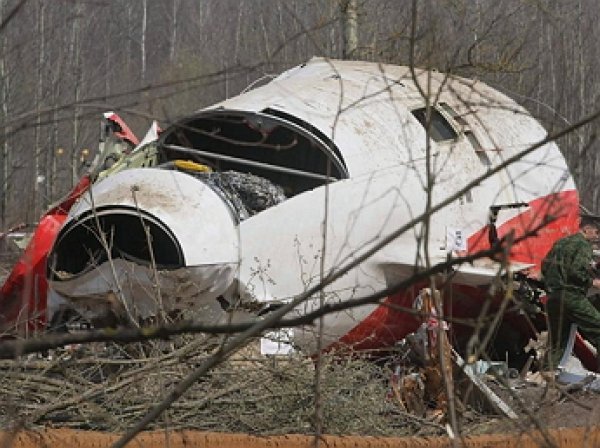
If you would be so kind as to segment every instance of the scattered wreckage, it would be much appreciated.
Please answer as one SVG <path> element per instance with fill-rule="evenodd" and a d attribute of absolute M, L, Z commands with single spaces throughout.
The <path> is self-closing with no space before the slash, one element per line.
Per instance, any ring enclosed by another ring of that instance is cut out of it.
<path fill-rule="evenodd" d="M 545 324 L 537 286 L 541 261 L 556 240 L 578 230 L 579 194 L 563 157 L 553 141 L 538 145 L 547 135 L 542 126 L 514 101 L 481 82 L 440 73 L 372 63 L 315 59 L 285 72 L 271 82 L 182 119 L 159 133 L 155 124 L 141 144 L 117 115 L 105 115 L 105 132 L 96 166 L 64 201 L 44 216 L 19 266 L 3 287 L 0 305 L 3 329 L 25 333 L 41 328 L 67 306 L 95 325 L 142 323 L 193 312 L 196 319 L 225 322 L 231 309 L 240 308 L 259 315 L 291 299 L 319 282 L 327 273 L 364 255 L 393 232 L 416 219 L 420 221 L 295 309 L 295 315 L 390 289 L 425 269 L 511 242 L 507 262 L 486 256 L 448 269 L 437 277 L 445 315 L 465 321 L 502 313 L 493 349 L 518 367 L 530 358 L 523 348 Z M 350 346 L 357 350 L 389 348 L 419 327 L 420 318 L 406 311 L 430 280 L 423 280 L 388 295 L 383 301 L 331 313 L 323 317 L 323 348 Z M 287 329 L 288 343 L 311 353 L 317 349 L 315 326 Z M 501 276 L 518 276 L 511 306 L 504 306 L 504 291 L 489 292 Z M 474 327 L 457 321 L 451 326 L 453 345 L 465 349 L 472 337 Z M 595 370 L 595 357 L 579 337 L 574 347 L 587 368 Z M 427 208 L 449 201 L 425 219 Z M 520 159 L 516 155 L 537 145 Z"/>

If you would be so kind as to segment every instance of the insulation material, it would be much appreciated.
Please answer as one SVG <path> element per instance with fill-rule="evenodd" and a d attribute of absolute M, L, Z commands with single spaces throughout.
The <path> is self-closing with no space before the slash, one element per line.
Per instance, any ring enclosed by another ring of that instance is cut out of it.
<path fill-rule="evenodd" d="M 282 188 L 266 179 L 252 174 L 233 171 L 228 171 L 224 172 L 198 173 L 198 177 L 214 187 L 224 195 L 233 206 L 237 213 L 240 220 L 241 221 L 279 203 L 283 202 L 286 198 Z"/>

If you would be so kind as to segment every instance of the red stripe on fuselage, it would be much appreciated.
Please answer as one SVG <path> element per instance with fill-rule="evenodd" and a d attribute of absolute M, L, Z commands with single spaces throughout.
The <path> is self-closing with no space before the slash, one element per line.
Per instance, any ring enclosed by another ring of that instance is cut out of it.
<path fill-rule="evenodd" d="M 579 221 L 579 198 L 576 190 L 569 190 L 560 192 L 541 198 L 535 199 L 529 203 L 529 208 L 516 216 L 497 226 L 498 237 L 502 238 L 514 231 L 514 238 L 519 238 L 539 228 L 535 234 L 514 245 L 511 250 L 510 257 L 512 261 L 535 264 L 535 268 L 531 268 L 534 274 L 539 275 L 542 260 L 557 240 L 578 231 Z M 468 252 L 472 254 L 482 250 L 489 249 L 489 228 L 486 226 L 468 238 Z"/>
<path fill-rule="evenodd" d="M 531 273 L 535 276 L 539 275 L 541 262 L 556 240 L 578 231 L 579 217 L 579 198 L 576 190 L 567 190 L 531 201 L 527 210 L 497 226 L 498 238 L 505 236 L 513 230 L 516 238 L 531 232 L 534 228 L 541 227 L 537 233 L 513 246 L 511 253 L 511 260 L 536 264 Z M 357 350 L 383 348 L 391 346 L 416 329 L 420 323 L 412 314 L 393 309 L 393 307 L 406 307 L 410 308 L 419 290 L 428 285 L 421 282 L 408 289 L 388 297 L 368 316 L 328 349 L 340 346 L 351 346 Z M 486 294 L 486 289 L 461 285 L 452 285 L 450 300 L 445 301 L 445 312 L 455 317 L 477 317 L 480 311 L 480 305 Z M 468 242 L 469 253 L 489 249 L 488 227 L 486 226 L 469 237 Z"/>

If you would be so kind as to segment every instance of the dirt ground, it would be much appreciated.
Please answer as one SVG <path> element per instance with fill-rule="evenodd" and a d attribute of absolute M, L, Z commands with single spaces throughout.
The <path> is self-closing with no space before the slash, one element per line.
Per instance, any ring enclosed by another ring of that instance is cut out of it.
<path fill-rule="evenodd" d="M 89 354 L 81 355 L 81 359 L 35 359 L 13 366 L 8 361 L 0 367 L 0 427 L 6 428 L 25 423 L 25 427 L 41 432 L 5 433 L 3 446 L 105 446 L 115 440 L 114 432 L 122 431 L 140 418 L 148 408 L 198 362 L 194 354 L 171 358 L 161 350 L 155 359 L 146 353 L 144 359 L 109 359 L 110 370 L 100 366 L 102 359 L 90 359 Z M 193 441 L 193 446 L 240 446 L 240 435 L 228 435 L 223 432 L 244 432 L 262 436 L 243 441 L 243 446 L 312 446 L 312 438 L 305 436 L 269 437 L 273 434 L 312 433 L 314 374 L 302 361 L 292 370 L 292 364 L 279 364 L 273 361 L 251 359 L 243 363 L 244 374 L 240 376 L 240 364 L 227 366 L 202 383 L 187 401 L 182 401 L 170 412 L 166 421 L 157 422 L 155 428 L 169 427 L 176 435 L 169 439 L 169 447 L 182 446 Z M 330 365 L 323 381 L 327 433 L 350 435 L 339 438 L 327 436 L 325 446 L 337 447 L 414 446 L 451 446 L 448 438 L 434 439 L 447 433 L 444 427 L 421 416 L 414 417 L 402 412 L 386 395 L 388 388 L 387 373 L 361 360 L 359 364 Z M 480 441 L 473 439 L 465 446 L 548 446 L 543 436 L 505 439 L 497 434 L 523 435 L 538 430 L 591 427 L 600 423 L 600 402 L 598 394 L 580 391 L 568 393 L 556 385 L 515 385 L 509 393 L 491 381 L 491 386 L 519 416 L 515 421 L 476 406 L 459 409 L 460 434 L 466 437 L 488 435 Z M 592 444 L 587 429 L 554 434 L 560 446 L 600 446 L 600 437 L 596 429 Z M 165 446 L 165 432 L 142 435 L 142 446 Z M 0 279 L 8 274 L 15 255 L 3 256 L 0 252 Z M 53 430 L 62 426 L 83 429 L 102 429 L 106 432 Z M 386 436 L 420 436 L 405 443 Z M 188 432 L 176 433 L 183 429 L 218 431 L 222 434 Z M 243 387 L 237 387 L 230 379 L 243 380 Z M 154 362 L 161 368 L 149 370 L 145 366 Z M 141 376 L 129 382 L 136 368 Z M 251 370 L 253 365 L 263 369 L 260 374 Z M 215 398 L 207 403 L 206 396 Z M 370 435 L 366 439 L 356 435 Z"/>
<path fill-rule="evenodd" d="M 447 437 L 407 438 L 388 438 L 349 436 L 340 437 L 324 436 L 320 438 L 318 446 L 329 448 L 447 448 L 457 446 L 472 448 L 535 448 L 543 446 L 554 446 L 562 448 L 592 448 L 600 446 L 600 428 L 585 429 L 573 429 L 551 430 L 544 434 L 532 432 L 515 435 L 494 435 L 466 437 L 454 441 Z M 242 434 L 228 434 L 206 433 L 188 431 L 170 432 L 157 431 L 140 434 L 129 446 L 142 446 L 146 448 L 165 447 L 175 448 L 192 446 L 202 448 L 311 448 L 315 447 L 315 438 L 310 436 L 292 435 L 261 437 Z M 3 446 L 18 448 L 59 447 L 96 448 L 105 447 L 117 441 L 119 436 L 114 434 L 57 429 L 40 432 L 23 432 L 16 434 L 4 433 L 0 440 Z"/>
<path fill-rule="evenodd" d="M 502 393 L 503 397 L 518 413 L 520 418 L 516 421 L 497 416 L 493 417 L 488 415 L 487 418 L 480 415 L 464 425 L 463 430 L 467 434 L 516 433 L 526 431 L 540 427 L 557 429 L 564 428 L 591 427 L 600 423 L 600 398 L 597 393 L 581 391 L 567 394 L 552 388 L 545 389 L 541 387 L 525 391 L 517 392 L 523 402 L 519 403 Z"/>

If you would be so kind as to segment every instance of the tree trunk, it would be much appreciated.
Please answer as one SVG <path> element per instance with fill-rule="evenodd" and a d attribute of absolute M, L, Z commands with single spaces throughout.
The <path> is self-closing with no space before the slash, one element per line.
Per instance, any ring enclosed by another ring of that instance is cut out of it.
<path fill-rule="evenodd" d="M 142 7 L 143 8 L 142 15 L 142 21 L 141 44 L 141 76 L 142 86 L 145 82 L 146 74 L 146 42 L 147 20 L 147 0 L 142 0 Z"/>
<path fill-rule="evenodd" d="M 358 7 L 357 0 L 343 0 L 340 5 L 343 31 L 343 50 L 342 59 L 352 59 L 358 57 Z"/>
<path fill-rule="evenodd" d="M 77 148 L 79 144 L 80 118 L 81 111 L 78 104 L 81 96 L 82 71 L 81 56 L 80 30 L 81 26 L 80 22 L 81 18 L 81 3 L 77 2 L 75 7 L 76 11 L 73 20 L 70 48 L 71 61 L 73 65 L 74 80 L 74 116 L 73 123 L 72 146 L 70 156 L 70 160 L 72 173 L 71 178 L 71 188 L 77 182 L 78 176 L 79 160 Z"/>
<path fill-rule="evenodd" d="M 177 28 L 178 24 L 177 19 L 177 15 L 179 7 L 179 0 L 173 0 L 173 7 L 171 21 L 171 37 L 169 53 L 169 61 L 174 63 L 177 38 Z"/>
<path fill-rule="evenodd" d="M 33 219 L 37 219 L 40 214 L 40 209 L 42 206 L 42 200 L 40 192 L 40 183 L 38 177 L 40 174 L 40 158 L 42 150 L 41 145 L 41 131 L 42 133 L 40 110 L 43 99 L 43 95 L 45 52 L 45 25 L 44 21 L 45 7 L 45 2 L 38 2 L 38 15 L 37 32 L 39 40 L 38 63 L 38 74 L 36 93 L 36 105 L 37 113 L 35 133 L 35 139 L 33 159 L 33 166 L 31 175 L 33 183 L 33 192 L 32 205 Z"/>
<path fill-rule="evenodd" d="M 9 143 L 10 127 L 4 126 L 2 132 L 3 137 L 0 148 L 0 222 L 3 229 L 6 225 L 7 205 L 8 176 L 9 156 Z M 5 29 L 1 35 L 1 39 L 0 76 L 0 80 L 2 80 L 2 84 L 0 100 L 1 104 L 2 116 L 4 120 L 8 119 L 9 110 L 8 107 L 11 76 L 8 69 L 6 56 L 8 51 L 8 33 Z M 0 24 L 5 18 L 5 2 L 0 2 Z"/>

